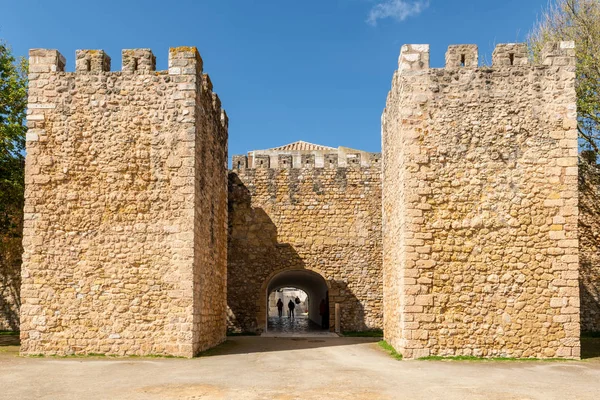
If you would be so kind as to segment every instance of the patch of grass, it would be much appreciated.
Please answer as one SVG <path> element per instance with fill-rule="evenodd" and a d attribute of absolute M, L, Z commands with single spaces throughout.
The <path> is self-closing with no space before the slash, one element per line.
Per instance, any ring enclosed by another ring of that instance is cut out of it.
<path fill-rule="evenodd" d="M 391 345 L 384 340 L 382 340 L 378 342 L 379 347 L 386 351 L 389 355 L 397 360 L 402 360 L 402 355 L 395 350 Z"/>
<path fill-rule="evenodd" d="M 381 330 L 371 330 L 367 331 L 352 331 L 344 332 L 341 334 L 345 337 L 383 337 L 383 331 Z"/>
<path fill-rule="evenodd" d="M 259 334 L 255 332 L 227 332 L 227 336 L 235 337 L 240 336 L 259 336 Z"/>
<path fill-rule="evenodd" d="M 518 362 L 541 361 L 573 361 L 569 359 L 559 358 L 549 358 L 545 359 L 535 358 L 527 358 L 505 357 L 492 357 L 488 358 L 473 356 L 428 356 L 419 358 L 418 360 L 433 361 L 481 361 L 485 362 L 492 361 L 509 361 Z"/>
<path fill-rule="evenodd" d="M 186 357 L 170 355 L 154 354 L 149 354 L 147 355 L 139 356 L 141 355 L 118 356 L 114 356 L 112 357 L 132 358 L 138 358 L 142 359 L 149 358 L 173 359 L 185 359 Z"/>
<path fill-rule="evenodd" d="M 57 355 L 31 354 L 25 355 L 25 357 L 38 358 L 42 358 L 46 357 L 53 358 L 92 358 L 105 357 L 118 358 L 129 359 L 162 358 L 177 358 L 186 359 L 184 357 L 169 355 L 152 354 L 143 356 L 137 355 L 127 355 L 123 356 L 116 354 L 92 353 L 88 353 L 86 354 Z"/>
<path fill-rule="evenodd" d="M 0 336 L 19 336 L 20 334 L 20 332 L 18 331 L 8 331 L 0 330 Z"/>

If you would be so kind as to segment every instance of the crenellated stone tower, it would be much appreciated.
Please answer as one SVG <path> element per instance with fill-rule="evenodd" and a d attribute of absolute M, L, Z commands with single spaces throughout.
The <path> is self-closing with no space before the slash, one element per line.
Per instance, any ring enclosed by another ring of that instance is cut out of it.
<path fill-rule="evenodd" d="M 386 339 L 407 358 L 435 355 L 453 355 L 578 358 L 580 353 L 579 338 L 577 136 L 574 45 L 568 41 L 546 47 L 541 65 L 531 65 L 525 44 L 503 44 L 496 46 L 491 67 L 479 67 L 476 45 L 451 46 L 447 51 L 445 69 L 429 69 L 429 45 L 403 45 L 383 116 L 383 211 L 384 327 Z"/>
<path fill-rule="evenodd" d="M 97 353 L 128 355 L 160 354 L 190 357 L 225 340 L 226 325 L 227 128 L 228 120 L 208 76 L 202 73 L 202 60 L 195 47 L 170 48 L 168 71 L 155 71 L 155 57 L 149 49 L 122 50 L 123 71 L 111 72 L 109 56 L 103 50 L 77 50 L 75 72 L 64 72 L 65 58 L 56 50 L 33 49 L 30 54 L 24 245 L 21 321 L 22 354 L 74 354 Z"/>

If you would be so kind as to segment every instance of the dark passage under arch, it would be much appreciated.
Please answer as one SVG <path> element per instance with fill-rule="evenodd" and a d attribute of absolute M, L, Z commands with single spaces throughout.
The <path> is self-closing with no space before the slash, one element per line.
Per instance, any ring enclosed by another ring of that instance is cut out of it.
<path fill-rule="evenodd" d="M 323 329 L 320 309 L 321 300 L 325 300 L 327 309 L 326 324 L 329 325 L 329 312 L 328 285 L 324 278 L 318 273 L 308 270 L 287 270 L 279 273 L 271 278 L 267 286 L 265 297 L 266 302 L 270 294 L 277 289 L 290 287 L 300 289 L 308 295 L 308 319 Z M 287 309 L 287 305 L 283 306 Z"/>

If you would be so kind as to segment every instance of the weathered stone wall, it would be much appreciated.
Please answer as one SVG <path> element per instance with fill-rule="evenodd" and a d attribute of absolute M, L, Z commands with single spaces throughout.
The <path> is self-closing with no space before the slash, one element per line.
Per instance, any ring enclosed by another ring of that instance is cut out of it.
<path fill-rule="evenodd" d="M 21 354 L 63 354 L 98 353 L 126 355 L 165 354 L 189 357 L 224 340 L 226 327 L 226 199 L 227 119 L 207 77 L 202 75 L 202 61 L 196 49 L 192 47 L 170 49 L 168 71 L 154 72 L 155 58 L 148 49 L 123 50 L 123 72 L 110 72 L 110 58 L 101 50 L 78 50 L 75 72 L 64 72 L 65 59 L 55 50 L 31 50 L 30 57 L 24 243 L 21 321 Z"/>
<path fill-rule="evenodd" d="M 579 241 L 581 313 L 581 332 L 600 332 L 600 168 L 597 164 L 582 160 L 579 169 Z"/>
<path fill-rule="evenodd" d="M 234 166 L 239 160 L 242 167 L 230 172 L 229 180 L 228 304 L 229 308 L 229 328 L 235 331 L 262 331 L 265 325 L 268 281 L 277 273 L 288 270 L 301 269 L 313 271 L 321 275 L 329 285 L 330 329 L 334 327 L 334 303 L 341 303 L 341 330 L 346 331 L 382 328 L 381 213 L 381 185 L 379 165 L 374 162 L 368 167 L 299 168 L 287 169 L 247 169 L 245 156 L 236 156 Z"/>
<path fill-rule="evenodd" d="M 546 49 L 543 65 L 529 66 L 525 45 L 500 45 L 495 49 L 492 67 L 477 67 L 477 46 L 449 47 L 446 69 L 429 69 L 429 45 L 404 46 L 383 116 L 383 228 L 385 328 L 385 338 L 408 358 L 432 355 L 454 355 L 579 358 L 579 336 L 577 144 L 573 43 L 562 43 Z"/>

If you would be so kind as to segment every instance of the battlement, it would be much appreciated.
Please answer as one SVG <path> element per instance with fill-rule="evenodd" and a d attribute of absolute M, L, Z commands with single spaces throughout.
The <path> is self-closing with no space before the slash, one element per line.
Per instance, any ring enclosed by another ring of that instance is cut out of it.
<path fill-rule="evenodd" d="M 319 168 L 323 169 L 342 168 L 378 168 L 381 164 L 381 153 L 375 153 L 358 152 L 345 154 L 344 166 L 339 161 L 340 155 L 337 153 L 328 153 L 320 155 L 316 154 L 301 154 L 299 158 L 289 154 L 255 154 L 251 157 L 244 155 L 234 155 L 232 158 L 232 170 L 237 171 L 241 171 L 259 169 L 284 170 L 297 169 L 312 169 Z"/>
<path fill-rule="evenodd" d="M 122 49 L 122 62 L 121 72 L 145 74 L 153 73 L 175 75 L 187 75 L 202 74 L 203 68 L 203 61 L 196 47 L 177 47 L 169 49 L 168 71 L 156 71 L 156 58 L 150 49 Z M 120 71 L 111 71 L 111 58 L 104 50 L 76 49 L 76 62 L 75 73 L 114 73 Z M 65 72 L 66 58 L 55 49 L 30 49 L 29 56 L 30 72 L 37 73 Z"/>
<path fill-rule="evenodd" d="M 491 68 L 526 67 L 533 66 L 526 43 L 497 44 L 493 52 Z M 403 74 L 409 74 L 430 69 L 430 48 L 428 44 L 408 44 L 402 46 L 399 61 L 399 71 Z M 473 44 L 465 44 L 463 45 L 450 45 L 446 53 L 446 60 L 445 69 L 450 70 L 479 68 L 478 46 Z M 541 65 L 546 66 L 575 66 L 574 49 L 574 42 L 560 42 L 548 45 L 542 50 Z"/>
<path fill-rule="evenodd" d="M 150 82 L 142 84 L 138 81 L 150 75 L 155 76 L 154 81 L 166 84 L 177 93 L 171 94 L 170 100 L 184 100 L 199 96 L 211 106 L 215 113 L 215 117 L 223 127 L 228 128 L 228 116 L 222 108 L 221 100 L 213 90 L 213 85 L 208 74 L 203 73 L 203 61 L 196 47 L 175 47 L 169 49 L 168 71 L 156 71 L 156 58 L 151 49 L 122 49 L 121 71 L 111 71 L 111 57 L 103 50 L 75 50 L 75 72 L 65 72 L 66 58 L 55 49 L 31 49 L 29 55 L 30 104 L 28 119 L 28 126 L 33 129 L 28 137 L 35 139 L 39 133 L 34 129 L 43 129 L 45 116 L 52 109 L 56 107 L 53 103 L 54 99 L 44 96 L 44 90 L 37 89 L 44 87 L 54 73 L 58 77 L 51 79 L 61 86 L 70 86 L 76 82 L 80 85 L 88 86 L 89 91 L 94 91 L 93 87 L 105 85 L 108 80 L 113 85 L 120 81 L 119 86 L 129 83 L 133 84 L 122 94 L 146 90 Z M 159 96 L 165 91 L 152 89 L 152 92 Z M 90 79 L 91 76 L 103 76 L 100 80 Z M 97 100 L 93 100 L 93 104 L 99 104 Z"/>

